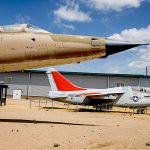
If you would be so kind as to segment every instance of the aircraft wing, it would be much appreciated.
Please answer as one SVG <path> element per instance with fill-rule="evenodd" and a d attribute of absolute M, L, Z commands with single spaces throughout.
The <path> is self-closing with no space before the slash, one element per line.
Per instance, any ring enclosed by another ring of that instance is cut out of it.
<path fill-rule="evenodd" d="M 110 97 L 116 97 L 121 94 L 124 94 L 124 91 L 107 91 L 109 92 L 101 93 L 95 93 L 97 92 L 93 93 L 95 92 L 91 93 L 80 94 L 80 96 L 85 96 L 86 98 L 93 99 L 100 99 L 98 98 L 103 99 Z"/>
<path fill-rule="evenodd" d="M 85 97 L 83 103 L 83 104 L 88 105 L 99 105 L 97 104 L 101 105 L 109 103 L 114 103 L 112 102 L 120 98 L 124 93 L 124 91 L 122 90 L 115 90 L 111 89 L 113 90 L 109 90 L 107 91 L 106 89 L 105 93 L 87 93 L 83 95 L 83 94 L 81 95 Z"/>
<path fill-rule="evenodd" d="M 125 92 L 107 92 L 109 93 L 100 94 L 96 93 L 98 94 L 94 93 L 96 94 L 87 94 L 82 96 L 85 96 L 83 103 L 83 104 L 87 105 L 91 105 L 104 104 L 111 103 L 121 97 L 124 93 Z"/>

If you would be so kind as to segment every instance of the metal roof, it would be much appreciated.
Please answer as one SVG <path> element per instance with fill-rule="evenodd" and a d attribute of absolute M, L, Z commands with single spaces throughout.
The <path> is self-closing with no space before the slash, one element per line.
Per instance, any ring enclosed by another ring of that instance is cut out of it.
<path fill-rule="evenodd" d="M 99 73 L 85 72 L 77 72 L 63 71 L 58 71 L 62 74 L 71 75 L 86 75 L 101 76 L 110 76 L 125 77 L 141 77 L 146 78 L 144 77 L 149 78 L 150 78 L 150 75 L 146 76 L 147 75 L 133 74 L 121 74 L 107 73 Z M 15 71 L 18 72 L 26 72 L 29 73 L 27 72 L 34 73 L 46 73 L 46 71 L 42 70 L 25 70 L 21 71 Z"/>

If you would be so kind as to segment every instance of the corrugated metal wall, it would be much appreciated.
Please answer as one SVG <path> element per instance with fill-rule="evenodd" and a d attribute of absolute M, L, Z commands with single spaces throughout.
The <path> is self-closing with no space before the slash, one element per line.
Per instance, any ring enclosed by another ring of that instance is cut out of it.
<path fill-rule="evenodd" d="M 78 86 L 89 88 L 107 88 L 107 76 L 103 76 L 89 75 L 63 75 L 73 83 Z"/>
<path fill-rule="evenodd" d="M 46 73 L 33 73 L 29 74 L 31 75 L 30 81 L 29 92 L 29 96 L 48 96 L 48 91 L 51 90 L 47 75 Z"/>
<path fill-rule="evenodd" d="M 117 83 L 124 83 L 124 86 L 139 86 L 139 77 L 119 77 L 111 76 L 110 79 L 110 84 L 109 82 L 110 87 L 114 87 L 117 86 Z"/>
<path fill-rule="evenodd" d="M 139 83 L 140 86 L 145 87 L 150 87 L 150 79 L 146 78 L 140 78 Z"/>
<path fill-rule="evenodd" d="M 22 91 L 22 95 L 25 96 L 27 96 L 27 85 L 23 85 L 19 84 L 21 85 L 15 84 L 8 84 L 8 88 L 9 86 L 8 91 L 8 95 L 13 95 L 13 90 L 21 90 Z"/>
<path fill-rule="evenodd" d="M 8 94 L 8 95 L 12 95 L 14 89 L 21 89 L 22 91 L 22 95 L 27 96 L 48 96 L 48 91 L 51 90 L 48 79 L 46 73 L 36 72 L 11 72 L 9 73 L 0 73 L 0 81 L 2 81 L 6 82 L 4 83 L 9 85 Z M 129 76 L 129 77 L 118 75 L 114 76 L 104 75 L 93 75 L 87 74 L 88 75 L 80 74 L 64 74 L 66 73 L 62 74 L 73 83 L 78 86 L 90 88 L 100 88 L 115 87 L 117 86 L 117 83 L 124 83 L 125 86 L 137 86 L 150 87 L 150 78 L 143 77 Z"/>

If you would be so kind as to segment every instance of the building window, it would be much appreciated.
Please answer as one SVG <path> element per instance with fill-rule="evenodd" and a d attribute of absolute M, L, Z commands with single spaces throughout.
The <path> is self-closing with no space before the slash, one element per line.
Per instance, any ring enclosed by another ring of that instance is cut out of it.
<path fill-rule="evenodd" d="M 122 82 L 118 82 L 117 85 L 117 87 L 124 87 L 126 85 Z"/>
<path fill-rule="evenodd" d="M 5 80 L 6 85 L 7 84 L 11 84 L 12 82 L 12 77 L 6 77 Z"/>

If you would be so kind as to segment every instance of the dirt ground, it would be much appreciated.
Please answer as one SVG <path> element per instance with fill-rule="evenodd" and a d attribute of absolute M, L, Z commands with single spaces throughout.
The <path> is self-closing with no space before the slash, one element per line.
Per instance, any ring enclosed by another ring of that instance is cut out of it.
<path fill-rule="evenodd" d="M 53 104 L 53 109 L 50 107 L 52 106 L 51 102 L 46 103 L 42 101 L 39 108 L 39 100 L 32 102 L 32 106 L 30 109 L 30 104 L 29 100 L 13 100 L 9 99 L 6 106 L 0 106 L 0 150 L 38 150 L 65 149 L 65 150 L 92 149 L 146 149 L 150 149 L 150 111 L 148 111 L 148 114 L 132 114 L 132 110 L 121 108 L 115 108 L 111 111 L 107 112 L 97 112 L 90 108 L 80 107 L 78 105 L 78 112 L 76 112 L 76 106 L 70 106 L 68 111 L 68 106 L 55 102 Z"/>

